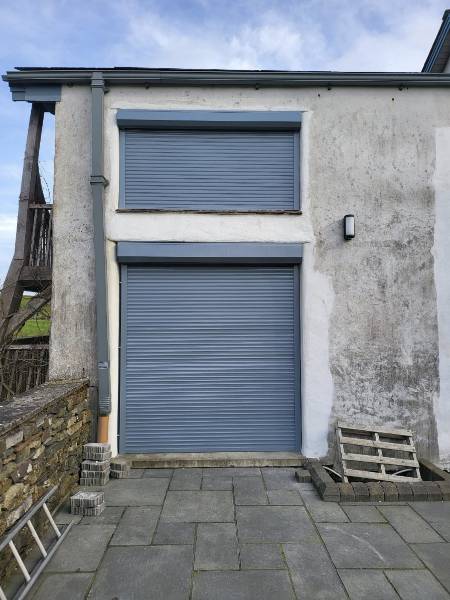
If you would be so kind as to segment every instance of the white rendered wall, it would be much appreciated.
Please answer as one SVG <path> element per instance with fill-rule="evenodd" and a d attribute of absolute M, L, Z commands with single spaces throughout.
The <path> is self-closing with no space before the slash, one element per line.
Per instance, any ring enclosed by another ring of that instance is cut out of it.
<path fill-rule="evenodd" d="M 434 179 L 436 211 L 436 217 L 433 249 L 436 287 L 439 334 L 439 374 L 440 384 L 439 395 L 436 399 L 435 408 L 441 464 L 446 468 L 450 468 L 450 271 L 449 267 L 450 251 L 450 127 L 436 129 L 436 167 Z"/>
<path fill-rule="evenodd" d="M 447 90 L 429 88 L 402 90 L 391 88 L 277 88 L 182 87 L 112 87 L 105 97 L 105 171 L 110 183 L 105 192 L 105 224 L 108 241 L 108 290 L 113 413 L 110 420 L 110 440 L 115 445 L 117 432 L 119 325 L 119 274 L 114 254 L 116 241 L 256 241 L 305 243 L 301 282 L 303 452 L 310 456 L 321 456 L 329 450 L 334 419 L 339 418 L 372 424 L 405 425 L 414 430 L 421 454 L 434 458 L 448 459 L 449 416 L 444 394 L 448 395 L 448 321 L 444 310 L 448 302 L 448 252 L 445 235 L 449 229 L 447 191 L 450 187 L 447 159 L 449 142 L 445 129 L 450 127 L 450 104 Z M 117 108 L 236 110 L 304 110 L 301 140 L 301 179 L 302 215 L 222 215 L 118 213 L 119 177 L 119 136 L 115 118 Z M 342 218 L 347 212 L 356 214 L 356 238 L 350 242 L 343 242 Z M 55 158 L 67 171 L 67 177 L 82 159 L 70 162 L 66 150 Z M 59 113 L 66 116 L 77 111 L 76 100 Z M 63 102 L 77 89 L 63 88 Z M 82 109 L 79 113 L 80 120 L 87 118 Z"/>

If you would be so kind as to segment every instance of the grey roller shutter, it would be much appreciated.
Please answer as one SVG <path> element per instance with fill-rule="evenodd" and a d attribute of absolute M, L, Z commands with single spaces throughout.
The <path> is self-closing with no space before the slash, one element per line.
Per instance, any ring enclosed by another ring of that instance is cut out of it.
<path fill-rule="evenodd" d="M 298 450 L 298 399 L 296 390 L 297 348 L 296 267 L 286 266 L 261 267 L 257 266 L 123 266 L 122 315 L 123 323 L 120 446 L 122 452 L 269 451 Z"/>
<path fill-rule="evenodd" d="M 289 131 L 191 131 L 126 130 L 122 132 L 121 205 L 132 208 L 214 210 L 291 210 L 298 207 L 298 133 Z"/>

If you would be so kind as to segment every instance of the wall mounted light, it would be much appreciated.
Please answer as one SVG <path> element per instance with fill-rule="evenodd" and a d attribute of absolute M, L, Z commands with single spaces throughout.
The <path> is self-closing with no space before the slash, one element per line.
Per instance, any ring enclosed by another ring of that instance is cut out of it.
<path fill-rule="evenodd" d="M 344 239 L 347 240 L 353 239 L 355 236 L 355 218 L 353 214 L 349 214 L 344 216 L 343 222 L 344 230 Z"/>

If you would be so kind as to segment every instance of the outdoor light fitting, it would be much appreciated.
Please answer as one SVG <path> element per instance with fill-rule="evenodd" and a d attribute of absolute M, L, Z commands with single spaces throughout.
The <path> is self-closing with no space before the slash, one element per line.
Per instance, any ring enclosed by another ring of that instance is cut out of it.
<path fill-rule="evenodd" d="M 347 240 L 353 239 L 355 236 L 355 218 L 353 214 L 349 214 L 344 216 L 343 222 L 344 228 L 344 239 Z"/>

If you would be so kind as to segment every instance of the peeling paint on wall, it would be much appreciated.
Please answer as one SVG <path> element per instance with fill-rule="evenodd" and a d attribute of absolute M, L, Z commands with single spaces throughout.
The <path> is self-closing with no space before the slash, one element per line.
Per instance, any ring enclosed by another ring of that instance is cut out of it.
<path fill-rule="evenodd" d="M 371 90 L 371 98 L 361 104 L 356 93 L 349 96 L 344 110 L 326 114 L 329 133 L 328 146 L 322 145 L 322 166 L 316 159 L 311 161 L 311 193 L 319 205 L 313 213 L 313 224 L 318 243 L 316 264 L 321 271 L 331 275 L 335 299 L 330 325 L 330 361 L 335 391 L 333 418 L 371 425 L 401 426 L 413 430 L 420 455 L 432 458 L 438 457 L 437 431 L 433 400 L 439 389 L 437 315 L 432 249 L 434 229 L 434 195 L 432 187 L 435 153 L 434 130 L 430 123 L 438 117 L 437 102 L 427 105 L 424 94 L 415 106 L 408 95 L 390 101 L 386 92 L 384 102 Z M 342 218 L 347 212 L 356 214 L 356 237 L 347 243 L 342 240 Z M 310 145 L 321 143 L 315 130 Z M 330 199 L 327 204 L 318 201 L 323 198 Z"/>

